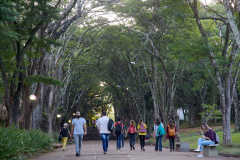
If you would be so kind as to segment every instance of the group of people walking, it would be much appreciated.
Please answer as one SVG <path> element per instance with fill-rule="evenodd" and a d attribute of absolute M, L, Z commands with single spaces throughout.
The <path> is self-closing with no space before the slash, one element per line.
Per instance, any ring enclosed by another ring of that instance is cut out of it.
<path fill-rule="evenodd" d="M 114 124 L 113 120 L 107 117 L 106 112 L 102 112 L 102 117 L 98 119 L 96 125 L 100 136 L 102 141 L 103 152 L 105 155 L 108 151 L 108 143 L 110 136 L 111 131 L 113 131 L 113 135 L 116 136 L 116 147 L 119 151 L 124 145 L 124 137 L 128 135 L 130 143 L 130 150 L 135 150 L 135 145 L 137 133 L 139 135 L 141 151 L 145 151 L 145 140 L 147 133 L 147 125 L 143 121 L 143 119 L 140 119 L 137 125 L 136 125 L 134 120 L 131 120 L 129 125 L 126 130 L 126 128 L 120 118 Z M 62 135 L 63 151 L 65 150 L 67 139 L 69 135 L 75 139 L 76 151 L 76 156 L 80 156 L 81 152 L 82 140 L 84 135 L 87 135 L 87 131 L 86 122 L 84 118 L 80 117 L 80 113 L 78 110 L 76 113 L 76 118 L 72 120 L 71 134 L 67 127 L 69 126 L 65 123 L 63 128 L 60 129 L 60 134 Z M 171 120 L 169 122 L 165 130 L 163 124 L 159 118 L 157 118 L 154 125 L 154 131 L 152 136 L 156 138 L 155 152 L 156 151 L 162 152 L 162 138 L 166 133 L 166 138 L 169 139 L 170 148 L 170 152 L 174 151 L 175 141 L 176 136 L 180 137 L 177 131 L 176 127 Z M 204 139 L 199 139 L 198 141 L 199 147 L 194 151 L 202 151 L 201 145 L 207 143 L 216 143 L 213 139 L 213 134 L 207 125 L 208 124 L 203 124 L 201 127 L 203 131 L 207 131 L 207 135 L 206 133 Z"/>

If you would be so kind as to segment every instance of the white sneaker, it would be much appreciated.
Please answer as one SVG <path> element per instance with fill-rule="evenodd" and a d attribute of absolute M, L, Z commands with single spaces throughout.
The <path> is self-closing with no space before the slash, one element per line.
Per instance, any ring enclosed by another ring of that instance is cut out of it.
<path fill-rule="evenodd" d="M 200 152 L 201 150 L 200 149 L 196 149 L 196 150 L 193 151 L 195 152 Z"/>
<path fill-rule="evenodd" d="M 201 154 L 200 154 L 196 157 L 201 158 L 204 156 Z"/>

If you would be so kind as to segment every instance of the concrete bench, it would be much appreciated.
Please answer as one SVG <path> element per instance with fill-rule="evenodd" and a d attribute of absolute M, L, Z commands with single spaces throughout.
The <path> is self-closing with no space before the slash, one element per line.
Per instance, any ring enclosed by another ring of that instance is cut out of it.
<path fill-rule="evenodd" d="M 189 143 L 185 142 L 177 142 L 175 143 L 176 145 L 175 150 L 181 152 L 189 152 Z"/>
<path fill-rule="evenodd" d="M 206 157 L 214 157 L 218 156 L 218 153 L 216 147 L 217 146 L 220 144 L 213 144 L 211 145 L 203 145 L 203 156 Z"/>

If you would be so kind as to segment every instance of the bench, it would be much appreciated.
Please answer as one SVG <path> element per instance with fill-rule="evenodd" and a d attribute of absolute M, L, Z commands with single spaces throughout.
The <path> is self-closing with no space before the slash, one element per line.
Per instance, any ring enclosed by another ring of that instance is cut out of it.
<path fill-rule="evenodd" d="M 177 142 L 175 143 L 176 145 L 175 150 L 181 152 L 189 152 L 189 143 L 185 142 Z"/>
<path fill-rule="evenodd" d="M 220 144 L 213 144 L 211 145 L 203 145 L 203 156 L 206 157 L 214 157 L 218 156 L 218 153 L 216 147 L 217 146 Z"/>

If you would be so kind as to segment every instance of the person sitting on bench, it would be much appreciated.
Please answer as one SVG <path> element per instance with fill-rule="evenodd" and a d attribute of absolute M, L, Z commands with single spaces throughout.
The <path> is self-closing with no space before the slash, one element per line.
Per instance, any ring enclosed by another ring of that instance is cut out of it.
<path fill-rule="evenodd" d="M 210 128 L 206 122 L 204 122 L 201 126 L 202 133 L 198 133 L 200 132 L 197 133 L 203 137 L 201 138 L 199 138 L 198 141 L 198 148 L 195 150 L 193 151 L 197 152 L 200 151 L 200 154 L 196 157 L 203 157 L 202 150 L 202 145 L 210 145 L 215 144 L 214 131 Z"/>

